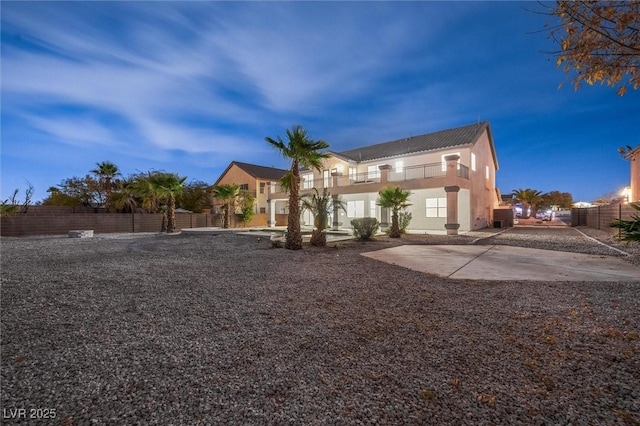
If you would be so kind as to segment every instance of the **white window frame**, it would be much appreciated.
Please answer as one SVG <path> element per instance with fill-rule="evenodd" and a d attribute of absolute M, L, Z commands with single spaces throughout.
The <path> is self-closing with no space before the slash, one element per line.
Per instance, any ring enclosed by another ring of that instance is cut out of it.
<path fill-rule="evenodd" d="M 427 218 L 447 218 L 447 206 L 446 197 L 435 197 L 433 198 L 427 198 L 425 204 L 426 210 L 425 214 Z"/>
<path fill-rule="evenodd" d="M 348 174 L 349 172 L 349 178 L 351 182 L 357 181 L 357 168 L 353 167 L 349 167 Z"/>
<path fill-rule="evenodd" d="M 490 178 L 490 172 L 488 164 L 486 167 L 485 165 L 485 177 L 488 181 Z"/>
<path fill-rule="evenodd" d="M 377 205 L 376 201 L 372 200 L 370 200 L 370 206 L 369 217 L 373 218 L 377 218 Z"/>
<path fill-rule="evenodd" d="M 371 165 L 367 166 L 367 180 L 372 179 L 377 179 L 381 176 L 380 175 L 379 165 Z"/>
<path fill-rule="evenodd" d="M 394 171 L 397 173 L 402 173 L 404 169 L 404 163 L 401 159 L 400 161 L 396 161 L 395 164 Z"/>
<path fill-rule="evenodd" d="M 330 181 L 331 177 L 330 172 L 329 170 L 323 170 L 323 182 L 324 188 L 329 188 L 330 186 Z"/>
<path fill-rule="evenodd" d="M 476 171 L 476 155 L 473 153 L 471 153 L 471 169 L 472 171 Z"/>
<path fill-rule="evenodd" d="M 355 200 L 353 201 L 347 201 L 347 216 L 350 218 L 364 218 L 364 200 Z"/>
<path fill-rule="evenodd" d="M 302 175 L 302 188 L 305 189 L 312 189 L 314 186 L 314 177 L 313 173 L 307 173 Z"/>

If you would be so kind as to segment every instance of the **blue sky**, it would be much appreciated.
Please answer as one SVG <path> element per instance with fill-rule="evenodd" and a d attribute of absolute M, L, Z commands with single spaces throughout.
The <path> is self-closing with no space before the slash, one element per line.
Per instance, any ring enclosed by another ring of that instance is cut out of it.
<path fill-rule="evenodd" d="M 556 48 L 541 30 L 548 18 L 524 10 L 541 8 L 537 3 L 513 2 L 1 2 L 1 82 L 1 198 L 6 199 L 14 188 L 24 189 L 28 180 L 36 188 L 35 201 L 47 196 L 46 190 L 68 177 L 85 175 L 100 161 L 115 162 L 124 175 L 153 169 L 176 172 L 191 179 L 213 183 L 231 160 L 285 168 L 287 163 L 264 140 L 265 136 L 277 137 L 294 124 L 304 125 L 314 139 L 325 139 L 335 152 L 487 120 L 491 123 L 499 164 L 496 184 L 504 195 L 518 188 L 571 192 L 576 200 L 590 200 L 628 185 L 630 165 L 617 154 L 617 147 L 640 144 L 640 90 L 620 97 L 607 86 L 586 87 L 576 92 L 569 84 L 557 89 L 566 77 L 546 52 Z"/>

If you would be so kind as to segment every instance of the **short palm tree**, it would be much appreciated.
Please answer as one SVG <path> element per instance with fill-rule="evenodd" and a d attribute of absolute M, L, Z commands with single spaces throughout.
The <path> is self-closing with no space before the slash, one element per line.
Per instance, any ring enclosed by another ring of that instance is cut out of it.
<path fill-rule="evenodd" d="M 397 187 L 386 187 L 379 192 L 379 200 L 377 204 L 381 207 L 391 209 L 392 213 L 392 224 L 390 230 L 389 236 L 393 238 L 397 238 L 401 237 L 401 232 L 399 224 L 399 211 L 411 205 L 408 202 L 409 196 L 411 195 L 410 191 L 401 189 L 402 188 L 395 186 Z"/>
<path fill-rule="evenodd" d="M 166 201 L 167 232 L 171 233 L 175 232 L 175 224 L 176 220 L 175 215 L 176 196 L 182 192 L 187 177 L 181 177 L 174 173 L 156 172 L 149 176 L 152 191 L 156 194 L 159 199 Z"/>
<path fill-rule="evenodd" d="M 620 229 L 618 238 L 622 241 L 629 243 L 635 243 L 640 244 L 640 202 L 638 203 L 630 203 L 630 206 L 634 209 L 638 211 L 638 213 L 634 213 L 629 220 L 618 219 L 611 223 L 609 226 Z"/>
<path fill-rule="evenodd" d="M 532 213 L 535 217 L 535 210 L 536 204 L 542 200 L 542 192 L 532 189 L 528 188 L 526 189 L 520 189 L 511 191 L 513 195 L 522 205 L 522 213 L 523 217 L 528 218 L 529 207 L 531 207 Z"/>
<path fill-rule="evenodd" d="M 233 184 L 224 184 L 213 187 L 213 197 L 223 202 L 225 215 L 223 221 L 223 228 L 230 228 L 230 219 L 236 200 L 240 195 L 240 189 L 239 185 Z"/>
<path fill-rule="evenodd" d="M 117 176 L 121 175 L 117 166 L 113 163 L 105 160 L 104 162 L 96 163 L 97 168 L 91 171 L 98 179 L 101 195 L 104 193 L 102 200 L 108 212 L 111 202 L 111 193 L 115 186 L 115 182 L 114 180 Z"/>
<path fill-rule="evenodd" d="M 135 182 L 131 180 L 127 180 L 121 184 L 121 188 L 117 191 L 112 193 L 110 203 L 115 209 L 127 212 L 133 212 L 138 205 L 138 197 L 137 188 Z"/>
<path fill-rule="evenodd" d="M 341 209 L 346 212 L 345 203 L 336 197 L 332 197 L 325 187 L 321 196 L 315 187 L 314 187 L 315 194 L 305 195 L 301 197 L 301 206 L 302 212 L 309 210 L 312 214 L 314 218 L 314 230 L 313 228 L 310 244 L 317 246 L 326 246 L 326 233 L 325 231 L 329 224 L 329 217 L 336 207 Z"/>
<path fill-rule="evenodd" d="M 328 143 L 322 140 L 314 141 L 307 136 L 307 132 L 302 126 L 296 125 L 286 131 L 287 137 L 286 143 L 278 136 L 275 140 L 269 137 L 264 138 L 273 147 L 277 149 L 284 158 L 292 160 L 290 170 L 281 178 L 280 183 L 289 193 L 289 208 L 285 248 L 295 250 L 302 248 L 302 237 L 300 227 L 300 209 L 299 200 L 300 178 L 300 166 L 321 171 L 323 164 L 323 160 L 330 156 L 320 151 L 329 147 Z"/>

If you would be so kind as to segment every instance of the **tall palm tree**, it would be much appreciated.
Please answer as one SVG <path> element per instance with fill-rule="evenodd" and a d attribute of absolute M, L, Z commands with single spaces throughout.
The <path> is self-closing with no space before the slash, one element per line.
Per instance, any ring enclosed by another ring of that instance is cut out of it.
<path fill-rule="evenodd" d="M 107 161 L 96 163 L 97 168 L 89 172 L 93 174 L 97 177 L 100 189 L 101 200 L 108 211 L 111 203 L 111 195 L 112 191 L 115 187 L 115 183 L 114 179 L 121 174 L 118 168 L 114 163 Z M 103 192 L 105 196 L 102 196 Z"/>
<path fill-rule="evenodd" d="M 182 192 L 187 177 L 180 177 L 177 173 L 155 172 L 148 177 L 152 191 L 156 194 L 158 198 L 166 202 L 166 207 L 167 227 L 166 232 L 171 233 L 175 232 L 175 214 L 176 196 Z"/>
<path fill-rule="evenodd" d="M 336 207 L 341 209 L 346 212 L 345 203 L 336 197 L 332 197 L 325 187 L 321 196 L 315 187 L 314 189 L 315 193 L 301 196 L 301 206 L 302 212 L 309 210 L 312 214 L 314 218 L 314 227 L 311 238 L 311 244 L 317 246 L 326 246 L 326 234 L 325 230 L 328 226 L 329 222 L 329 217 Z"/>
<path fill-rule="evenodd" d="M 411 195 L 410 191 L 401 189 L 402 188 L 395 186 L 397 187 L 386 187 L 379 192 L 379 200 L 377 204 L 384 208 L 392 209 L 392 223 L 389 236 L 393 238 L 401 238 L 401 233 L 399 223 L 399 211 L 411 205 L 408 202 L 409 196 Z"/>
<path fill-rule="evenodd" d="M 532 213 L 535 218 L 535 212 L 536 204 L 542 200 L 542 192 L 532 189 L 528 188 L 526 189 L 520 189 L 511 191 L 513 195 L 522 205 L 522 213 L 523 217 L 528 218 L 529 207 L 531 207 Z"/>
<path fill-rule="evenodd" d="M 264 138 L 271 146 L 278 150 L 283 157 L 291 160 L 290 170 L 281 178 L 280 183 L 289 193 L 289 206 L 287 230 L 285 248 L 295 250 L 302 249 L 302 237 L 300 229 L 300 207 L 299 203 L 300 171 L 300 166 L 321 171 L 323 164 L 323 160 L 330 156 L 320 151 L 329 147 L 328 143 L 322 140 L 314 141 L 307 136 L 307 131 L 301 126 L 295 125 L 290 129 L 286 129 L 287 139 L 286 143 L 278 136 L 276 140 L 269 137 Z"/>
<path fill-rule="evenodd" d="M 223 228 L 229 228 L 231 215 L 233 211 L 233 207 L 235 204 L 236 199 L 240 196 L 240 189 L 239 185 L 235 184 L 224 184 L 213 187 L 213 197 L 223 202 L 224 204 L 224 211 L 225 213 L 223 223 Z"/>

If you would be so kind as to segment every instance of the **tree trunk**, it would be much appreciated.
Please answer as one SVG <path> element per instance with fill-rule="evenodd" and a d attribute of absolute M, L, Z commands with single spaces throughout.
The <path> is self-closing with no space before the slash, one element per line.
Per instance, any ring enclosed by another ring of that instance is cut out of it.
<path fill-rule="evenodd" d="M 226 209 L 223 227 L 225 228 L 229 228 L 231 224 L 230 221 L 231 223 L 230 217 L 231 219 L 231 205 L 230 201 L 227 201 L 226 208 Z"/>
<path fill-rule="evenodd" d="M 314 246 L 318 246 L 322 247 L 326 246 L 326 232 L 323 230 L 313 229 L 311 237 L 310 244 Z"/>
<path fill-rule="evenodd" d="M 399 216 L 398 211 L 394 210 L 392 214 L 392 223 L 389 236 L 392 238 L 400 238 L 401 236 L 399 225 Z"/>
<path fill-rule="evenodd" d="M 300 180 L 298 166 L 298 162 L 294 161 L 292 165 L 292 172 L 294 177 L 292 185 L 290 189 L 289 206 L 288 221 L 285 248 L 293 250 L 298 250 L 302 248 L 302 237 L 300 229 L 299 195 L 299 188 Z"/>
<path fill-rule="evenodd" d="M 175 232 L 175 224 L 176 220 L 175 213 L 175 198 L 172 192 L 169 197 L 167 209 L 167 217 L 168 215 L 167 224 L 167 233 L 171 233 Z"/>

